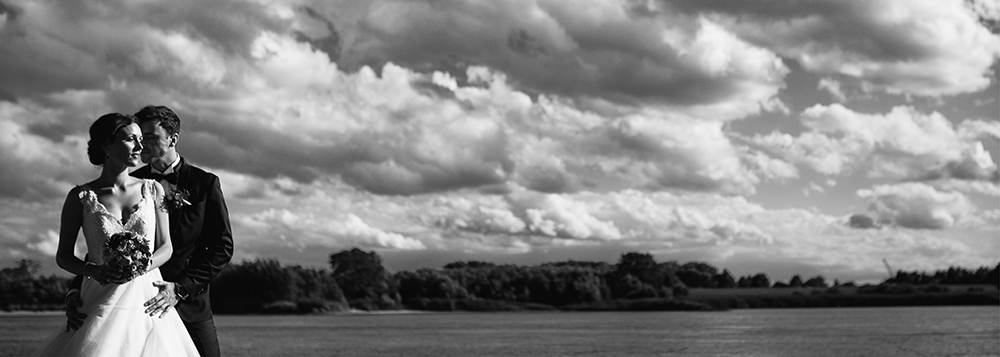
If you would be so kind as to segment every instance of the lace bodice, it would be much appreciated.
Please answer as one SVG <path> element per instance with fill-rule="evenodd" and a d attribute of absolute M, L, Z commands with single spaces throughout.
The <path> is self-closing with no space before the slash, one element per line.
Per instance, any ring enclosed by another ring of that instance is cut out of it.
<path fill-rule="evenodd" d="M 158 317 L 150 317 L 144 305 L 160 293 L 155 283 L 164 279 L 157 267 L 122 284 L 102 284 L 95 279 L 83 279 L 79 286 L 79 304 L 76 310 L 87 316 L 77 328 L 68 328 L 67 324 L 61 323 L 40 345 L 33 356 L 198 356 L 199 352 L 176 309 L 169 309 Z M 112 215 L 98 199 L 97 193 L 86 185 L 75 188 L 82 205 L 82 226 L 91 262 L 103 264 L 103 244 L 114 234 L 128 230 L 148 239 L 152 250 L 156 229 L 157 212 L 162 202 L 156 194 L 156 182 L 145 179 L 141 185 L 141 197 L 136 205 L 125 210 L 134 212 L 125 218 L 125 222 Z"/>
<path fill-rule="evenodd" d="M 136 205 L 132 214 L 123 222 L 109 212 L 105 206 L 97 199 L 96 192 L 87 185 L 80 186 L 79 197 L 83 206 L 82 228 L 89 253 L 102 252 L 105 242 L 110 236 L 126 230 L 131 231 L 148 240 L 150 252 L 154 251 L 156 220 L 153 180 L 143 180 L 141 192 L 142 197 Z M 88 261 L 99 265 L 104 263 L 103 253 L 88 254 Z"/>

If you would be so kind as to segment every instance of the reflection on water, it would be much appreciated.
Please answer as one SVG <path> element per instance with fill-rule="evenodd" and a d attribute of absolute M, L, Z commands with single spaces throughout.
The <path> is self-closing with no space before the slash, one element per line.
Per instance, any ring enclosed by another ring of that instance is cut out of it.
<path fill-rule="evenodd" d="M 374 356 L 839 356 L 1000 356 L 1000 306 L 975 306 L 971 307 L 923 307 L 735 310 L 723 312 L 614 312 L 438 313 L 301 316 L 216 316 L 224 354 L 238 356 L 316 355 Z M 0 315 L 0 326 L 4 331 L 27 324 L 41 335 L 60 320 L 60 316 L 14 318 Z M 20 337 L 0 338 L 0 351 L 31 351 L 11 347 L 19 339 L 23 345 L 31 337 L 22 330 Z"/>

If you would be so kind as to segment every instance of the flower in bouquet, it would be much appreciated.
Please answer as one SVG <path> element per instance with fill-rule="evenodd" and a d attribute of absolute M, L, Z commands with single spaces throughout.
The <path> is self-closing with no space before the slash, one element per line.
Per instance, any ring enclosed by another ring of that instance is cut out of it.
<path fill-rule="evenodd" d="M 145 273 L 151 261 L 151 254 L 148 240 L 131 231 L 124 231 L 115 234 L 108 238 L 104 246 L 104 250 L 103 254 L 106 267 L 121 272 L 125 281 L 131 280 Z"/>
<path fill-rule="evenodd" d="M 188 191 L 184 189 L 180 189 L 179 187 L 175 187 L 172 191 L 167 193 L 164 197 L 162 207 L 165 209 L 171 209 L 176 210 L 191 205 L 191 202 L 187 201 L 190 195 Z"/>

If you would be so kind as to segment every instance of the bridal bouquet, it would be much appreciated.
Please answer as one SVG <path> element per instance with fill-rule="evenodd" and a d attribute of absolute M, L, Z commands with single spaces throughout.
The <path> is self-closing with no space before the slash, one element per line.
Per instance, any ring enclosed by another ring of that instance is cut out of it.
<path fill-rule="evenodd" d="M 108 238 L 104 246 L 104 250 L 103 254 L 106 267 L 117 270 L 121 273 L 126 282 L 145 273 L 151 261 L 150 257 L 151 253 L 147 239 L 143 238 L 131 231 L 125 231 L 115 234 Z"/>

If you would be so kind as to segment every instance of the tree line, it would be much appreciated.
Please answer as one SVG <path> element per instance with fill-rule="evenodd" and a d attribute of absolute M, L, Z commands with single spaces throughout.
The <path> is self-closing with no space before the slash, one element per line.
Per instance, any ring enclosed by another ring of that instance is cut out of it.
<path fill-rule="evenodd" d="M 943 285 L 964 284 L 996 284 L 1000 277 L 998 273 L 998 266 L 993 268 L 985 267 L 981 267 L 974 270 L 966 269 L 958 267 L 951 267 L 946 270 L 942 270 L 931 273 L 912 271 L 897 271 L 895 276 L 886 280 L 886 283 L 897 284 L 909 284 L 920 285 L 939 284 Z"/>
<path fill-rule="evenodd" d="M 219 313 L 296 313 L 344 310 L 350 308 L 365 310 L 403 309 L 438 310 L 571 309 L 601 304 L 608 306 L 632 302 L 653 301 L 678 305 L 671 308 L 685 308 L 683 301 L 691 288 L 783 288 L 810 287 L 825 288 L 831 286 L 822 275 L 804 279 L 796 274 L 787 282 L 772 282 L 764 272 L 735 278 L 726 268 L 721 270 L 705 262 L 657 262 L 651 254 L 632 252 L 622 254 L 616 263 L 569 261 L 523 266 L 476 261 L 451 262 L 440 269 L 421 269 L 391 273 L 383 267 L 379 254 L 354 248 L 329 255 L 329 268 L 308 268 L 296 265 L 282 265 L 275 259 L 260 259 L 229 264 L 211 285 L 213 310 Z M 21 260 L 13 267 L 0 270 L 0 310 L 61 309 L 69 278 L 38 275 L 39 265 L 31 260 Z M 932 273 L 899 271 L 884 284 L 932 285 L 943 284 L 998 284 L 998 266 L 973 269 L 954 267 Z M 833 287 L 854 285 L 834 280 Z"/>

